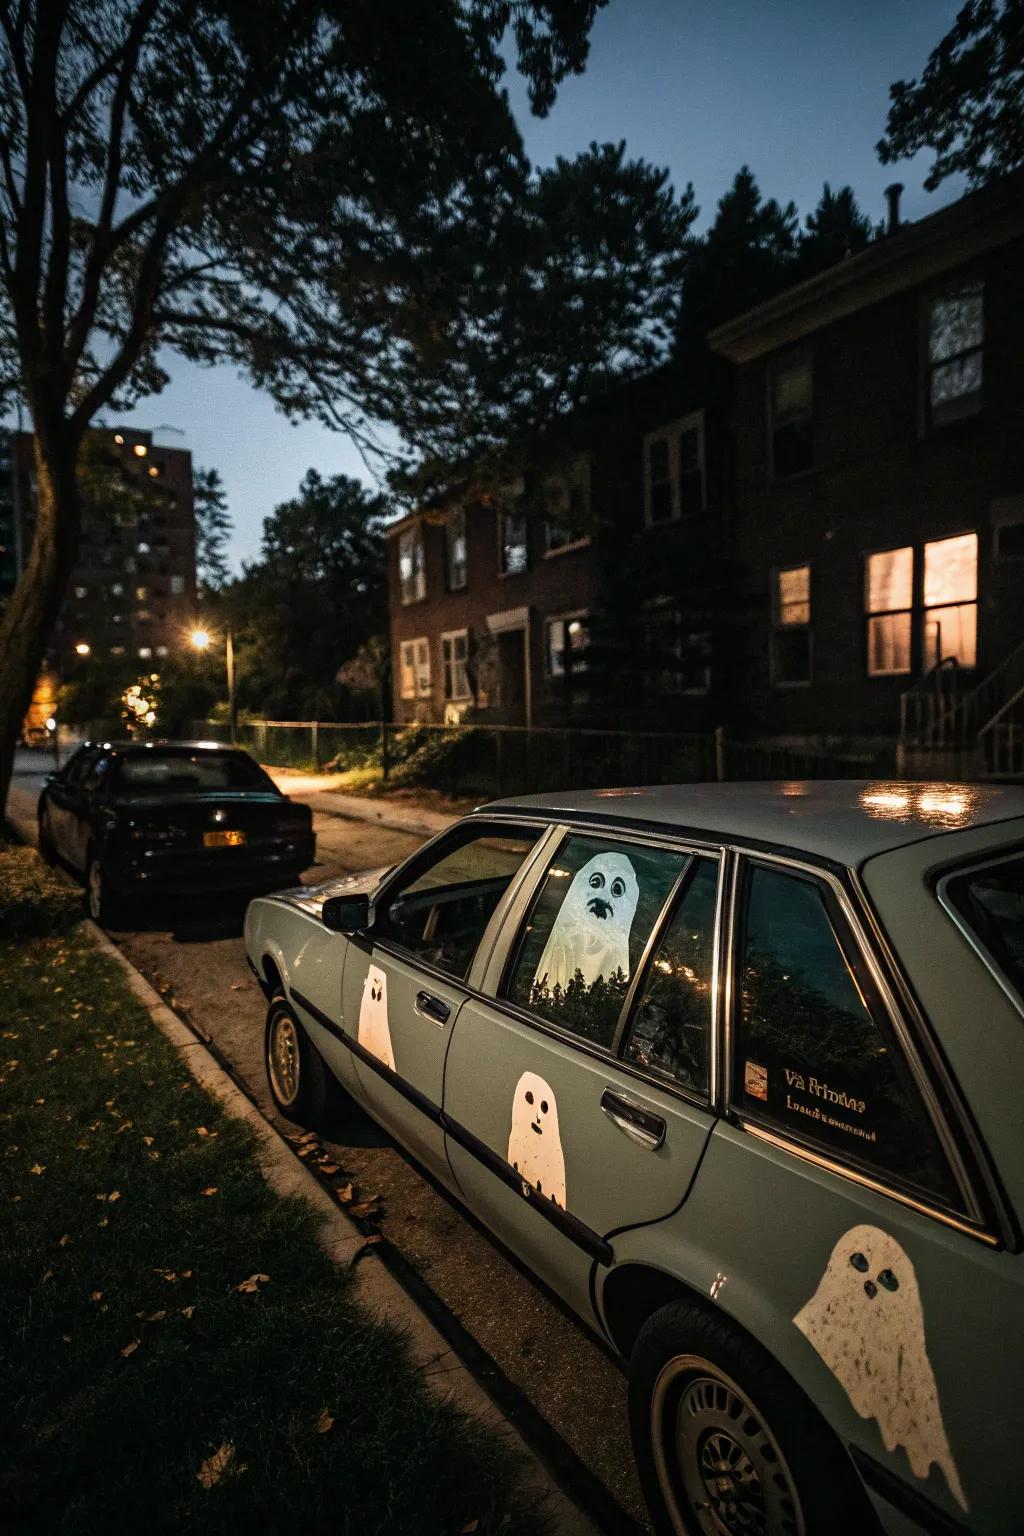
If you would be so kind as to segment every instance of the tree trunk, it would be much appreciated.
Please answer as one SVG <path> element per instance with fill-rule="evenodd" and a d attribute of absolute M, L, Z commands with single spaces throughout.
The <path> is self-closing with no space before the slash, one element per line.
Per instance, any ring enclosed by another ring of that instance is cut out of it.
<path fill-rule="evenodd" d="M 36 427 L 35 454 L 37 481 L 35 531 L 26 564 L 0 625 L 0 808 L 5 805 L 13 767 L 15 748 L 78 552 L 82 509 L 75 475 L 79 440 L 62 425 L 48 429 Z"/>

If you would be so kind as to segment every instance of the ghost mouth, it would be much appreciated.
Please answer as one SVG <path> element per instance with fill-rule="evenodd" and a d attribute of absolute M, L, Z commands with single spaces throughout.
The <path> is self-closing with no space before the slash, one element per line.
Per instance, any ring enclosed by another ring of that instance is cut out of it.
<path fill-rule="evenodd" d="M 531 1128 L 534 1132 L 538 1134 L 542 1134 L 542 1128 L 539 1123 L 535 1122 L 531 1122 Z"/>
<path fill-rule="evenodd" d="M 600 919 L 605 919 L 612 915 L 613 909 L 611 903 L 603 898 L 594 896 L 587 901 L 587 910 Z"/>

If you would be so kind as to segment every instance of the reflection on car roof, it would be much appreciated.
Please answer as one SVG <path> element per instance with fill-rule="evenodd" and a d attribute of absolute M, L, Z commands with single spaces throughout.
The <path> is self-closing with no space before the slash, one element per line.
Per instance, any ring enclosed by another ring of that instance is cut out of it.
<path fill-rule="evenodd" d="M 938 835 L 1024 817 L 1024 788 L 1018 786 L 885 780 L 796 781 L 708 783 L 620 788 L 547 795 L 541 794 L 489 803 L 487 810 L 518 811 L 631 822 L 785 847 L 851 866 L 890 849 Z"/>

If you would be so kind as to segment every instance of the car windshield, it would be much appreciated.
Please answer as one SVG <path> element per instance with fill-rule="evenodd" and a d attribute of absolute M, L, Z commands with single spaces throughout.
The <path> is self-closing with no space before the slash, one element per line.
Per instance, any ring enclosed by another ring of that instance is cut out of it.
<path fill-rule="evenodd" d="M 149 794 L 197 794 L 230 790 L 273 790 L 274 786 L 262 769 L 249 757 L 239 752 L 217 752 L 201 749 L 194 752 L 165 752 L 151 751 L 122 758 L 117 769 L 114 788 L 120 792 Z"/>
<path fill-rule="evenodd" d="M 949 893 L 959 912 L 985 949 L 1019 994 L 1024 995 L 1024 857 L 1019 856 L 950 881 Z"/>

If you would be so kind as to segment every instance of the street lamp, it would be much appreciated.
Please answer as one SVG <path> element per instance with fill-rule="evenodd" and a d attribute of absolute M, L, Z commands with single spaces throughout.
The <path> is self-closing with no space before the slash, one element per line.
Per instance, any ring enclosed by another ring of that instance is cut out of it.
<path fill-rule="evenodd" d="M 225 625 L 225 650 L 226 672 L 229 702 L 229 722 L 231 743 L 236 745 L 237 723 L 237 715 L 233 637 L 230 625 Z M 210 631 L 203 628 L 195 628 L 190 632 L 189 639 L 192 646 L 200 652 L 204 652 L 211 646 L 213 639 Z"/>
<path fill-rule="evenodd" d="M 85 642 L 78 642 L 74 648 L 77 655 L 83 657 L 88 656 L 91 652 L 91 648 L 89 644 Z"/>

